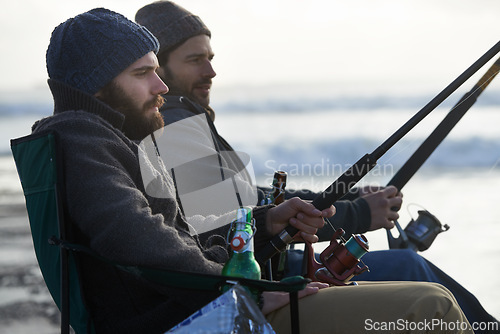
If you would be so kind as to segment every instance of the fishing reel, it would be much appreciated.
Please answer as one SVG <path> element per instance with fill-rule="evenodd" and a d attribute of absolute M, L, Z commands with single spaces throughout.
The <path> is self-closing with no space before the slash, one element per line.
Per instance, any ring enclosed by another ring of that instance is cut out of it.
<path fill-rule="evenodd" d="M 365 264 L 359 265 L 361 257 L 368 252 L 368 240 L 362 235 L 353 235 L 345 244 L 343 239 L 337 240 L 345 233 L 340 227 L 334 234 L 329 245 L 320 255 L 321 263 L 317 262 L 311 243 L 306 242 L 307 270 L 306 277 L 314 281 L 323 282 L 338 286 L 343 286 L 356 283 L 349 283 L 349 281 L 354 275 L 358 275 L 370 269 Z"/>
<path fill-rule="evenodd" d="M 391 232 L 387 230 L 388 241 L 390 249 L 403 249 L 408 248 L 417 251 L 424 251 L 428 249 L 434 241 L 438 234 L 446 231 L 450 228 L 446 223 L 444 227 L 436 217 L 425 210 L 418 211 L 418 216 L 416 220 L 411 220 L 404 230 L 396 220 L 395 225 L 399 233 L 399 237 L 394 238 Z"/>

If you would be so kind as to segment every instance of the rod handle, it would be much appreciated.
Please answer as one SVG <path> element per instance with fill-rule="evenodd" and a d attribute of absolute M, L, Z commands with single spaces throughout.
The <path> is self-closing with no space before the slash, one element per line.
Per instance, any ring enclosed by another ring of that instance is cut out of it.
<path fill-rule="evenodd" d="M 312 204 L 319 210 L 323 210 L 329 207 L 342 197 L 363 177 L 374 167 L 376 166 L 376 161 L 372 158 L 370 154 L 366 154 L 346 171 L 335 181 L 319 195 L 313 200 Z M 266 246 L 256 253 L 256 257 L 259 262 L 262 263 L 276 254 L 285 250 L 286 249 L 286 245 L 293 241 L 293 237 L 300 231 L 293 226 L 289 225 L 280 233 L 274 236 Z"/>

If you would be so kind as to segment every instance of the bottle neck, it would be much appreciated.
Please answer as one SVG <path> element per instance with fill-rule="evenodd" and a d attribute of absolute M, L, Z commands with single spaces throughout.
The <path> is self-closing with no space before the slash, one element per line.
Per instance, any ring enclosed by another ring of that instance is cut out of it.
<path fill-rule="evenodd" d="M 252 238 L 251 240 L 249 240 L 247 244 L 239 251 L 234 251 L 234 253 L 246 253 L 250 252 L 253 253 L 254 251 L 254 246 Z"/>
<path fill-rule="evenodd" d="M 231 257 L 234 259 L 235 258 L 240 260 L 245 259 L 250 259 L 255 260 L 255 256 L 253 250 L 249 249 L 245 249 L 247 250 L 235 251 L 234 250 Z"/>

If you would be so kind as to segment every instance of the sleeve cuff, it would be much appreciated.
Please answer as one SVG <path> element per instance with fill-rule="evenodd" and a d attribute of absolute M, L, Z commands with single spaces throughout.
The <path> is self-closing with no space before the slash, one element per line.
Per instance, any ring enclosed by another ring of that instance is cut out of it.
<path fill-rule="evenodd" d="M 366 200 L 360 197 L 360 198 L 355 199 L 352 203 L 355 205 L 358 215 L 357 219 L 358 225 L 356 230 L 355 233 L 364 233 L 368 231 L 370 227 L 371 223 L 371 211 L 369 206 Z"/>
<path fill-rule="evenodd" d="M 273 236 L 268 230 L 266 224 L 267 211 L 276 205 L 270 204 L 272 205 L 258 206 L 253 209 L 253 216 L 255 220 L 257 232 L 256 231 L 254 242 L 255 252 L 257 252 L 265 246 Z"/>

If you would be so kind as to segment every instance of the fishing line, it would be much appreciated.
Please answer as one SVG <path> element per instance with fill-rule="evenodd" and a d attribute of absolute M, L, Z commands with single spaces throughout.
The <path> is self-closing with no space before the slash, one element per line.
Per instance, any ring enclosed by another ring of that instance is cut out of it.
<path fill-rule="evenodd" d="M 410 211 L 410 206 L 416 206 L 425 211 L 428 211 L 425 207 L 419 204 L 415 203 L 408 203 L 407 207 L 406 205 L 406 210 L 408 214 L 412 220 L 416 220 L 417 219 L 413 217 L 411 212 Z"/>

